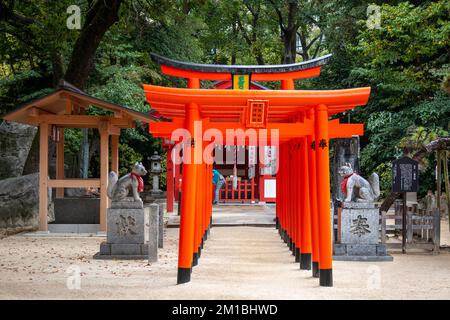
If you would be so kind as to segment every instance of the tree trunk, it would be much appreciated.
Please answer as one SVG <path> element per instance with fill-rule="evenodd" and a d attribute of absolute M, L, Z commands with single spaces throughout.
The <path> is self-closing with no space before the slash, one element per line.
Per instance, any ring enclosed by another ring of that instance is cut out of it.
<path fill-rule="evenodd" d="M 290 30 L 286 30 L 283 35 L 284 49 L 283 64 L 288 64 L 295 63 L 296 53 L 296 30 L 292 29 Z"/>
<path fill-rule="evenodd" d="M 82 31 L 75 44 L 72 52 L 71 59 L 64 77 L 70 83 L 83 90 L 94 62 L 95 53 L 104 35 L 107 31 L 119 18 L 118 14 L 122 0 L 106 0 L 104 1 L 96 1 L 88 13 Z"/>
<path fill-rule="evenodd" d="M 284 52 L 283 63 L 288 64 L 295 63 L 296 57 L 296 39 L 298 27 L 297 19 L 298 7 L 297 1 L 290 1 L 288 5 L 288 23 L 286 28 L 282 29 L 283 40 L 284 44 Z"/>

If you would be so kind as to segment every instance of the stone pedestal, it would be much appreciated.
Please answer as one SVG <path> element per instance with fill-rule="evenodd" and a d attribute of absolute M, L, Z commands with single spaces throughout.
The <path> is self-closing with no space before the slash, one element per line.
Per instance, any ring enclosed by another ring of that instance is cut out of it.
<path fill-rule="evenodd" d="M 149 207 L 142 207 L 142 202 L 137 202 L 126 201 L 122 202 L 113 202 L 107 213 L 107 241 L 100 244 L 100 252 L 93 257 L 103 259 L 147 259 L 150 254 L 157 258 L 158 224 L 159 216 L 157 204 L 156 209 L 151 206 Z"/>
<path fill-rule="evenodd" d="M 344 202 L 340 213 L 338 225 L 339 241 L 333 245 L 334 260 L 378 261 L 388 260 L 392 261 L 392 257 L 387 254 L 385 245 L 380 243 L 380 224 L 379 209 L 375 207 L 374 203 Z"/>

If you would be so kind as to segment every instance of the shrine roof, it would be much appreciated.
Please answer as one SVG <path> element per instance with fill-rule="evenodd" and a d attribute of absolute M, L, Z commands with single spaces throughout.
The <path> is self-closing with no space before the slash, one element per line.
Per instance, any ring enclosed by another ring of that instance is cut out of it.
<path fill-rule="evenodd" d="M 266 73 L 279 73 L 299 71 L 317 67 L 327 64 L 332 56 L 332 54 L 325 55 L 314 59 L 302 62 L 290 64 L 268 65 L 234 65 L 212 64 L 204 64 L 185 62 L 172 59 L 154 53 L 150 53 L 152 58 L 157 63 L 178 69 L 190 71 L 214 73 L 215 72 L 220 73 L 243 74 Z"/>
<path fill-rule="evenodd" d="M 185 105 L 189 103 L 195 103 L 199 105 L 200 116 L 215 121 L 240 121 L 250 100 L 262 100 L 268 102 L 268 122 L 289 122 L 302 113 L 321 104 L 327 105 L 329 116 L 346 111 L 358 106 L 367 104 L 370 93 L 370 87 L 336 90 L 242 90 L 174 88 L 149 85 L 144 85 L 144 90 L 147 100 L 151 106 L 158 114 L 167 118 L 185 118 Z"/>
<path fill-rule="evenodd" d="M 97 107 L 106 111 L 114 113 L 122 113 L 131 120 L 147 122 L 160 121 L 158 117 L 152 114 L 154 111 L 143 113 L 124 106 L 109 102 L 89 95 L 67 82 L 61 81 L 57 88 L 52 92 L 44 96 L 25 103 L 19 106 L 14 110 L 2 116 L 2 118 L 9 121 L 13 121 L 26 124 L 36 125 L 36 116 L 30 117 L 31 108 L 39 114 L 46 115 L 55 115 L 71 117 L 71 115 L 81 115 L 85 114 L 85 110 L 93 106 Z M 67 110 L 68 102 L 70 102 L 71 110 Z"/>

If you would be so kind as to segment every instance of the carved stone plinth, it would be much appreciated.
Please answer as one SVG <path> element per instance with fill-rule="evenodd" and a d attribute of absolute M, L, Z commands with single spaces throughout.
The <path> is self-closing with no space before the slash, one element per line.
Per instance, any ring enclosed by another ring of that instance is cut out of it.
<path fill-rule="evenodd" d="M 143 207 L 143 201 L 141 200 L 134 200 L 133 198 L 129 197 L 121 201 L 112 201 L 111 204 L 110 208 L 113 209 L 142 209 Z"/>
<path fill-rule="evenodd" d="M 340 214 L 338 218 L 340 220 L 338 232 L 340 241 L 333 245 L 334 260 L 379 261 L 393 260 L 391 256 L 387 255 L 385 245 L 380 243 L 380 224 L 379 209 L 375 208 L 374 203 L 352 202 L 343 202 Z"/>
<path fill-rule="evenodd" d="M 100 244 L 100 252 L 93 257 L 103 259 L 148 259 L 150 252 L 152 256 L 151 261 L 153 262 L 157 260 L 158 226 L 159 215 L 157 205 L 150 205 L 150 207 L 133 208 L 133 206 L 139 206 L 139 202 L 127 201 L 122 202 L 113 202 L 111 208 L 108 209 L 107 218 L 107 241 Z"/>

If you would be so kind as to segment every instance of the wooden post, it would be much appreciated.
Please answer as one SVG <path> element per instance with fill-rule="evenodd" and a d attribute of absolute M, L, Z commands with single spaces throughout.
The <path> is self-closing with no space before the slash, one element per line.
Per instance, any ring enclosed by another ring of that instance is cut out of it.
<path fill-rule="evenodd" d="M 433 219 L 433 242 L 434 246 L 433 250 L 433 254 L 438 254 L 440 251 L 440 212 L 437 208 L 432 211 Z"/>
<path fill-rule="evenodd" d="M 109 123 L 106 121 L 102 121 L 99 123 L 100 141 L 100 232 L 107 232 L 107 214 L 108 202 L 107 191 L 109 164 L 109 130 L 108 132 Z"/>
<path fill-rule="evenodd" d="M 319 105 L 316 109 L 315 120 L 315 130 L 316 142 L 315 146 L 316 152 L 317 190 L 319 221 L 319 235 L 320 239 L 319 248 L 319 277 L 321 286 L 333 286 L 332 269 L 332 247 L 330 207 L 330 187 L 329 164 L 329 146 L 328 123 L 328 113 L 327 106 L 323 105 Z"/>
<path fill-rule="evenodd" d="M 406 192 L 403 192 L 403 196 L 402 215 L 402 253 L 405 254 L 406 252 L 406 247 L 407 229 L 407 215 L 406 210 L 407 212 L 406 197 Z"/>
<path fill-rule="evenodd" d="M 446 196 L 447 202 L 447 217 L 449 221 L 449 231 L 450 229 L 450 184 L 449 179 L 448 164 L 448 160 L 449 152 L 447 151 L 442 151 L 443 157 L 443 169 L 444 183 Z"/>
<path fill-rule="evenodd" d="M 309 183 L 309 174 L 308 153 L 307 138 L 300 138 L 300 152 L 301 162 L 302 166 L 300 167 L 301 173 L 302 193 L 298 195 L 302 200 L 301 214 L 302 218 L 301 217 L 302 224 L 300 234 L 301 232 L 301 263 L 300 268 L 304 270 L 311 270 L 312 247 L 311 240 L 312 237 L 311 232 L 311 214 L 310 199 L 309 190 L 310 192 Z"/>
<path fill-rule="evenodd" d="M 309 171 L 309 178 L 310 206 L 311 214 L 312 246 L 312 273 L 313 277 L 319 277 L 319 219 L 318 215 L 317 194 L 316 169 L 315 139 L 315 135 L 308 135 L 307 139 Z M 314 121 L 314 109 L 310 109 L 307 115 L 310 120 Z"/>
<path fill-rule="evenodd" d="M 111 171 L 113 171 L 117 173 L 119 176 L 119 135 L 112 135 L 111 138 Z"/>
<path fill-rule="evenodd" d="M 190 143 L 185 142 L 185 150 L 189 148 L 191 158 L 189 162 L 186 161 L 188 157 L 184 154 L 181 210 L 180 223 L 179 250 L 177 283 L 180 284 L 190 282 L 194 250 L 193 250 L 195 238 L 195 222 L 197 174 L 198 165 L 194 164 L 195 144 L 201 141 Z M 186 112 L 185 127 L 192 136 L 194 133 L 194 122 L 199 120 L 199 109 L 197 104 L 193 103 L 188 103 L 185 107 Z M 188 88 L 200 88 L 200 83 L 199 79 L 188 79 Z"/>
<path fill-rule="evenodd" d="M 437 175 L 436 180 L 437 184 L 436 189 L 436 196 L 437 206 L 440 213 L 441 207 L 440 201 L 441 195 L 441 187 L 442 183 L 441 179 L 442 169 L 441 153 L 439 149 L 437 152 L 436 150 L 437 168 Z"/>
<path fill-rule="evenodd" d="M 300 154 L 299 149 L 298 140 L 295 140 L 292 146 L 290 157 L 292 160 L 292 164 L 288 167 L 291 168 L 291 173 L 290 175 L 293 179 L 293 183 L 290 190 L 291 194 L 291 199 L 293 199 L 294 207 L 292 211 L 294 214 L 294 225 L 295 229 L 294 236 L 293 254 L 295 255 L 295 262 L 300 263 L 303 252 L 301 248 L 302 238 L 301 230 L 302 226 L 301 213 L 301 203 L 299 203 L 300 198 L 300 194 L 302 194 L 301 183 L 301 169 Z"/>
<path fill-rule="evenodd" d="M 59 140 L 56 145 L 56 179 L 65 179 L 64 168 L 64 128 L 59 128 Z M 56 198 L 60 199 L 65 197 L 64 196 L 64 188 L 57 188 L 56 191 Z"/>
<path fill-rule="evenodd" d="M 166 159 L 166 204 L 167 212 L 173 213 L 174 209 L 174 167 L 172 159 L 172 152 L 173 148 L 168 146 L 167 150 Z"/>
<path fill-rule="evenodd" d="M 40 141 L 39 172 L 39 231 L 48 231 L 48 223 L 47 225 L 48 215 L 48 148 L 49 128 L 49 124 L 45 123 L 41 123 L 39 127 L 40 135 Z"/>

